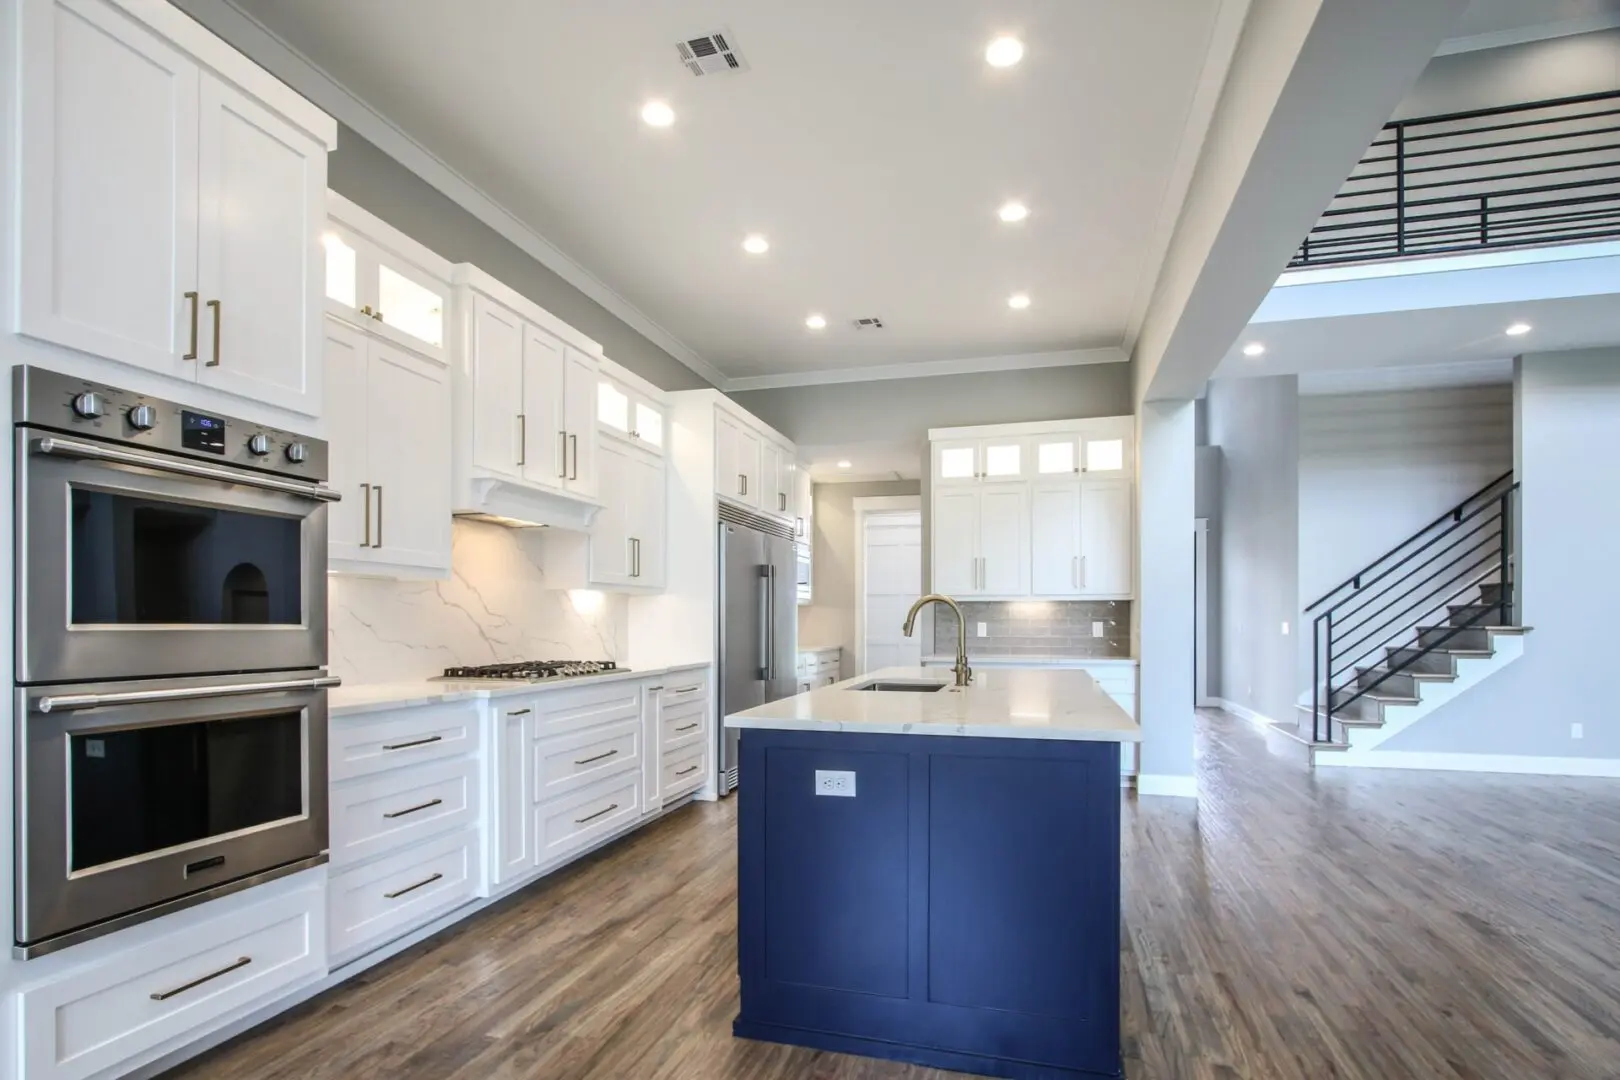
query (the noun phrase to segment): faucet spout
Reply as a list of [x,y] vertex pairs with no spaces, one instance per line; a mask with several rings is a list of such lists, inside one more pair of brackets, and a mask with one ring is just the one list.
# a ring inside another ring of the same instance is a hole
[[907,615],[903,627],[904,636],[910,637],[914,634],[916,618],[920,611],[929,603],[938,603],[950,607],[956,614],[959,626],[956,660],[953,670],[955,674],[955,686],[966,687],[971,684],[972,672],[968,662],[966,642],[966,623],[962,612],[956,601],[948,596],[935,593],[923,596],[914,603]]

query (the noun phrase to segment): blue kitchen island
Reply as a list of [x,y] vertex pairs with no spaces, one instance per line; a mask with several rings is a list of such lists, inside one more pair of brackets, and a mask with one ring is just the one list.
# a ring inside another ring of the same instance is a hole
[[733,1027],[739,1036],[1024,1080],[1122,1076],[1119,1028],[1120,823],[1119,743],[1140,741],[1140,727],[1081,670],[1006,670],[980,673],[966,689],[943,684],[938,669],[890,669],[726,717],[726,726],[740,729],[739,886],[740,1010]]

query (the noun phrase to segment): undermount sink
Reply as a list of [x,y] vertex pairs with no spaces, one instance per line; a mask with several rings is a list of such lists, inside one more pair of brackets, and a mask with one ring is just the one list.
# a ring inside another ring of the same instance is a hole
[[929,682],[906,682],[878,680],[848,688],[853,691],[892,692],[933,693],[946,689],[949,684]]

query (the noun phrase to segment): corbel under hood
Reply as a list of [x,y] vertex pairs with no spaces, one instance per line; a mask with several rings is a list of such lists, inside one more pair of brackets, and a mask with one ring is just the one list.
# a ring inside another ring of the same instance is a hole
[[549,527],[574,531],[586,531],[603,508],[601,503],[577,495],[550,491],[494,478],[477,478],[461,489],[469,505],[457,506],[453,515],[515,528]]

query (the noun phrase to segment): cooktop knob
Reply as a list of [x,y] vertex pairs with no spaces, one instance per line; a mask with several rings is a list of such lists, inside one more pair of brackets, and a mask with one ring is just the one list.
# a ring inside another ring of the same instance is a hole
[[151,406],[142,404],[131,408],[128,413],[128,421],[131,427],[143,431],[149,430],[156,426],[157,420],[156,410]]
[[265,456],[270,452],[271,446],[269,437],[261,433],[250,437],[248,441],[248,448],[251,453],[257,456]]
[[77,395],[72,402],[73,411],[81,418],[96,418],[102,416],[106,410],[103,396],[95,392],[85,392]]
[[302,463],[307,459],[308,451],[307,446],[301,442],[292,442],[287,445],[285,452],[288,461],[296,464]]

